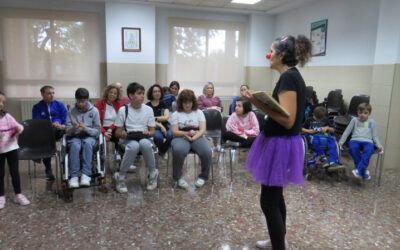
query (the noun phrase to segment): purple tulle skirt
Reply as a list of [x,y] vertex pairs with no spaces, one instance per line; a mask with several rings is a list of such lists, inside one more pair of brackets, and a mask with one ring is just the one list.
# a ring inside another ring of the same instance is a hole
[[291,136],[285,136],[265,137],[262,131],[253,143],[244,167],[251,173],[255,181],[268,186],[278,186],[285,187],[290,183],[300,186],[304,185],[303,175],[304,159],[304,153],[301,135]]

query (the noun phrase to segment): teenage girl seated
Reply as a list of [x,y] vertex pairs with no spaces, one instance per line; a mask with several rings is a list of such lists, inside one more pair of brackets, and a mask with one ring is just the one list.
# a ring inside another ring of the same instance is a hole
[[236,146],[245,147],[250,147],[255,139],[259,133],[259,126],[257,118],[255,114],[251,110],[251,103],[244,98],[241,97],[236,100],[235,107],[235,112],[232,113],[227,122],[226,127],[226,131],[223,135],[223,142],[228,140],[239,143]]

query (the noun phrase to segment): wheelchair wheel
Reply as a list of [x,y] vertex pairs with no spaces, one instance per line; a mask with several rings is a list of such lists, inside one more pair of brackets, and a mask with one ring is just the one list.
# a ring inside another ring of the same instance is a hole
[[311,173],[307,173],[306,172],[305,177],[307,181],[311,181],[312,179],[312,174]]

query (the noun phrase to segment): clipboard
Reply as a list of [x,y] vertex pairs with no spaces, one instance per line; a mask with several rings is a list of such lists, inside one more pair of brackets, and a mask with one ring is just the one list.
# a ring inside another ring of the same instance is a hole
[[279,113],[287,117],[290,115],[288,111],[281,106],[275,99],[266,92],[262,91],[249,91],[255,98],[270,109]]

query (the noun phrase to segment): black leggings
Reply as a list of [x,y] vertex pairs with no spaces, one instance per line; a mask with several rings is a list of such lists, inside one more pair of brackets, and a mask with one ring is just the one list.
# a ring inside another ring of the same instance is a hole
[[232,132],[228,131],[228,132],[223,133],[223,141],[230,140],[230,141],[239,142],[241,147],[250,147],[255,139],[257,137],[249,137],[246,139],[237,135]]
[[273,248],[275,250],[285,249],[284,239],[286,232],[286,208],[284,199],[283,194],[283,188],[276,186],[267,186],[261,185],[261,193],[260,202],[262,210],[266,218],[268,230]]
[[4,196],[4,188],[5,166],[5,161],[6,157],[9,167],[10,174],[12,178],[12,182],[14,189],[15,194],[17,194],[21,193],[21,189],[19,171],[18,150],[14,150],[9,152],[4,153],[0,153],[0,196]]

